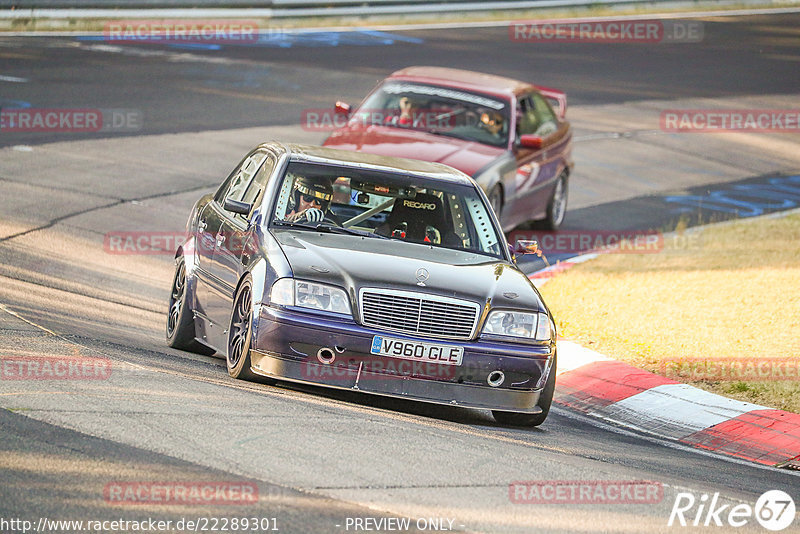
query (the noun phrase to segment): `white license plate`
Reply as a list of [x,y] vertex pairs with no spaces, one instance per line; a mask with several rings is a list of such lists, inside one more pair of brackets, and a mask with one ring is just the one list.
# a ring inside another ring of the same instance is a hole
[[463,347],[398,339],[375,335],[373,339],[370,353],[374,354],[417,361],[450,365],[461,365],[463,356]]

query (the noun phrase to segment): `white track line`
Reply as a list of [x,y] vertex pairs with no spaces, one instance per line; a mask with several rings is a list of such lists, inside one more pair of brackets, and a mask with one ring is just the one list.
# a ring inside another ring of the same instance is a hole
[[0,82],[5,81],[3,82],[20,83],[25,83],[29,81],[27,78],[16,77],[12,76],[0,75]]

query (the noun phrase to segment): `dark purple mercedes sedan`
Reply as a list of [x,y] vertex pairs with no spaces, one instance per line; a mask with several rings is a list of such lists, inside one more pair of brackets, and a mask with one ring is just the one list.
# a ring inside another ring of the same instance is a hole
[[498,423],[537,426],[546,419],[555,387],[556,335],[553,319],[536,288],[516,265],[515,254],[535,251],[534,243],[511,251],[484,191],[466,174],[441,164],[325,148],[274,143],[263,144],[248,153],[215,193],[204,196],[195,204],[188,223],[189,239],[177,250],[175,275],[170,296],[166,335],[170,347],[225,356],[230,376],[247,380],[256,376],[426,402],[491,410]]

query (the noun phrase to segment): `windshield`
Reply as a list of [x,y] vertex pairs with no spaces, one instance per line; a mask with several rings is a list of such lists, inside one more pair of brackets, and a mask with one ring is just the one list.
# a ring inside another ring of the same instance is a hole
[[404,82],[387,82],[369,96],[349,120],[372,125],[378,124],[391,127],[420,130],[440,135],[458,138],[496,146],[506,146],[508,142],[509,120],[508,103],[493,97],[457,89]]
[[398,240],[433,247],[441,247],[467,251],[502,259],[505,241],[495,228],[488,207],[483,201],[474,185],[464,185],[395,172],[383,172],[338,166],[290,161],[281,182],[271,223],[273,227],[290,227],[297,230],[352,234],[359,236]]

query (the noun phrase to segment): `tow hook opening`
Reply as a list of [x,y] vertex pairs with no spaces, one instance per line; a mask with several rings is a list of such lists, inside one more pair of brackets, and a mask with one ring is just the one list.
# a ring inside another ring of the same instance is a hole
[[324,347],[319,349],[317,353],[317,357],[320,362],[327,365],[333,363],[336,357],[335,353],[329,348]]
[[487,378],[487,382],[489,386],[494,387],[499,387],[505,381],[505,376],[503,372],[498,370],[490,372]]

